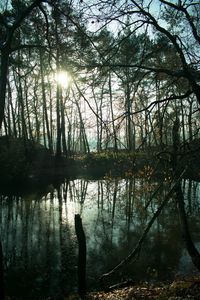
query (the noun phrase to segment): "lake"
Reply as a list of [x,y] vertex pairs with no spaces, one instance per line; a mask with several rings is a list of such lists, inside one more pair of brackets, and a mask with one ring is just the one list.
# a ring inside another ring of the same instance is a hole
[[[101,180],[86,180],[82,179],[68,180],[56,185],[51,184],[43,190],[32,190],[25,193],[5,193],[0,195],[0,230],[4,259],[6,294],[21,299],[44,299],[50,297],[54,299],[62,299],[69,294],[77,291],[77,259],[78,247],[74,224],[74,217],[76,213],[81,215],[87,243],[87,285],[90,290],[100,289],[99,277],[110,270],[133,250],[146,225],[169,189],[167,180],[158,190],[157,194],[153,193],[160,183],[155,181],[149,181],[142,178],[122,179],[105,178]],[[142,247],[140,254],[134,262],[125,266],[111,278],[110,284],[130,279],[137,281],[154,281],[172,280],[177,277],[188,276],[198,273],[191,261],[184,246],[182,239],[175,199],[171,199],[153,225]],[[182,185],[185,197],[185,205],[192,235],[196,247],[200,246],[200,183],[187,180],[183,180]]]

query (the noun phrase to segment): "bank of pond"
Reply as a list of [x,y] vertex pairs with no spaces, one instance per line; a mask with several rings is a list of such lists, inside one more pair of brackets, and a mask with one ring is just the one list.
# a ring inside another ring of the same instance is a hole
[[[86,154],[69,152],[68,156],[56,155],[51,154],[48,149],[41,145],[30,141],[25,142],[21,139],[15,139],[5,136],[0,138],[0,186],[5,187],[5,186],[16,185],[17,187],[26,185],[43,184],[61,181],[66,178],[76,179],[77,178],[92,178],[98,179],[108,177],[128,178],[135,177],[143,177],[147,179],[152,177],[165,179],[173,176],[172,171],[174,156],[173,150],[171,146],[165,146],[161,147],[156,146],[143,149],[139,148],[134,151],[129,151],[125,149],[118,150],[108,149],[97,152],[91,152]],[[184,178],[200,181],[200,171],[199,173],[200,159],[198,154],[200,147],[200,140],[195,140],[189,145],[180,148],[176,154],[177,166],[179,174],[187,165],[187,169],[184,174]]]

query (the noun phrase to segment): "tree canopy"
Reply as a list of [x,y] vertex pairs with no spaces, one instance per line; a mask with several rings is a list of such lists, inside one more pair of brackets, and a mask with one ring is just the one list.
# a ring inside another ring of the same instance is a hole
[[[39,1],[5,1],[1,3],[0,22],[1,39],[0,44],[0,122],[2,134],[39,141],[53,152],[58,154],[79,151],[87,152],[94,148],[98,150],[108,147],[134,149],[141,145],[171,144],[170,126],[178,115],[182,122],[181,137],[185,141],[198,134],[198,108],[200,101],[199,49],[200,45],[199,26],[200,4],[196,1],[166,1],[162,0],[144,1],[89,1]],[[63,89],[55,79],[55,74],[66,69],[71,76],[70,87]]]

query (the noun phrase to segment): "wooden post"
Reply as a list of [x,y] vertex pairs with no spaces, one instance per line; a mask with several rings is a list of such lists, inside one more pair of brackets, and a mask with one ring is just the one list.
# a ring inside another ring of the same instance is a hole
[[0,243],[0,300],[4,300],[5,299],[4,288],[4,276],[3,272],[4,274],[3,265],[3,254],[1,240]]
[[78,246],[79,250],[78,255],[78,292],[80,296],[84,296],[86,293],[86,240],[85,235],[82,224],[82,220],[79,214],[76,214],[75,217],[75,229],[78,241]]

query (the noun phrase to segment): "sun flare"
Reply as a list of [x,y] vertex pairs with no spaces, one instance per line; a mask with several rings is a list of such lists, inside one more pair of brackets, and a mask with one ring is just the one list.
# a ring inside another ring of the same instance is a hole
[[66,88],[69,86],[71,79],[71,78],[67,71],[58,71],[60,72],[56,73],[55,78],[57,82],[61,87]]

